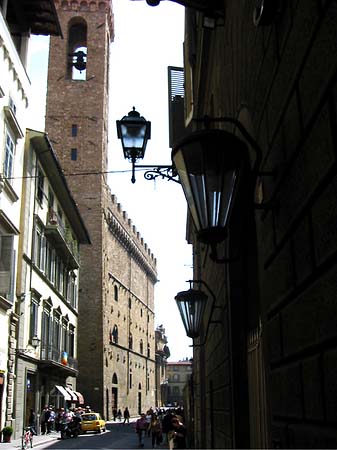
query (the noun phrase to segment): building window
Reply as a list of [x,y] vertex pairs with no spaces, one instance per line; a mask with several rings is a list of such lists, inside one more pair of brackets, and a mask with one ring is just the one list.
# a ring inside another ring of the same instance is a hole
[[133,340],[132,333],[130,333],[129,336],[129,349],[132,349],[133,347]]
[[141,338],[140,343],[140,353],[143,354],[143,341]]
[[13,280],[14,282],[14,267],[15,263],[14,242],[14,235],[0,235],[0,295],[6,298],[11,301],[13,301],[14,289]]
[[54,206],[55,197],[53,192],[49,186],[48,191],[48,205],[50,209],[51,207],[51,210]]
[[67,318],[63,318],[62,321],[62,335],[61,350],[66,352],[69,353],[69,339],[68,324],[68,320]]
[[72,148],[71,151],[71,159],[72,161],[76,161],[77,159],[77,148]]
[[77,137],[78,129],[77,124],[72,124],[71,132],[71,136],[73,137]]
[[60,313],[57,311],[55,311],[53,317],[53,337],[52,341],[53,345],[53,348],[57,350],[60,350],[61,339],[60,338]]
[[112,340],[114,343],[118,343],[118,329],[117,325],[114,325],[112,333]]
[[144,310],[140,309],[140,316],[143,317],[143,311]]
[[69,355],[70,357],[74,357],[75,355],[75,328],[73,325],[69,325]]
[[30,307],[30,325],[29,336],[30,340],[35,336],[37,336],[38,318],[38,312],[39,304],[38,300],[37,300],[33,298]]
[[44,308],[42,315],[42,323],[41,344],[41,359],[49,359],[51,355],[50,353],[51,347],[51,332],[52,334],[51,319],[50,312],[48,308]]
[[129,387],[131,390],[132,386],[132,369],[130,369],[129,374]]
[[12,137],[8,131],[6,131],[6,138],[5,155],[3,171],[6,178],[11,179],[13,174],[14,156],[15,146],[14,141]]
[[74,272],[70,272],[67,278],[68,280],[67,299],[67,300],[73,308],[77,309],[77,280],[76,276]]
[[37,185],[37,198],[41,204],[43,202],[44,190],[44,177],[43,173],[40,168],[38,168],[37,177],[38,178]]
[[150,344],[148,344],[147,347],[147,357],[150,358],[150,352],[151,354],[150,349]]
[[114,300],[117,301],[118,301],[118,288],[116,284],[114,287]]
[[129,299],[129,309],[133,308],[132,307],[132,301],[130,297]]

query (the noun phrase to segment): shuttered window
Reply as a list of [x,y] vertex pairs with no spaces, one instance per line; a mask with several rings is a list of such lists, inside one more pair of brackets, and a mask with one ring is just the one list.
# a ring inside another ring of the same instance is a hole
[[13,301],[14,279],[14,265],[15,261],[13,244],[14,244],[14,235],[0,235],[0,295],[8,299],[8,300]]

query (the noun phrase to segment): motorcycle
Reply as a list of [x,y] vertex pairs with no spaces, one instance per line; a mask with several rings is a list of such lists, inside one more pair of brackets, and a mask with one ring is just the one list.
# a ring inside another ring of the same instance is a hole
[[77,438],[79,434],[80,430],[80,426],[78,421],[74,420],[70,421],[71,422],[64,421],[60,423],[60,427],[61,439],[73,438]]

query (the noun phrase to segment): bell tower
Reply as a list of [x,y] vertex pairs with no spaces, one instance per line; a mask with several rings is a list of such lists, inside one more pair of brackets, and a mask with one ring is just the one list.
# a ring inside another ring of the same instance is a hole
[[85,403],[103,414],[104,418],[111,419],[115,408],[128,406],[131,414],[148,409],[154,404],[155,390],[154,286],[157,280],[156,259],[130,219],[110,190],[106,180],[108,133],[109,55],[109,47],[113,37],[113,22],[111,0],[54,0],[64,38],[50,38],[47,96],[46,130],[60,162],[66,180],[88,229],[92,245],[80,246],[80,265],[78,311],[78,335],[77,350],[78,374],[76,390],[84,395]]
[[105,332],[103,324],[104,292],[104,251],[105,243],[103,210],[106,204],[107,192],[106,174],[107,166],[109,70],[109,47],[114,35],[114,26],[111,0],[54,0],[64,39],[51,37],[49,56],[46,119],[46,130],[63,170],[66,180],[83,218],[89,233],[92,245],[80,249],[80,260],[78,341],[77,355],[79,375],[77,380],[78,390],[84,394],[86,404],[94,405],[104,412],[103,371],[103,336]]

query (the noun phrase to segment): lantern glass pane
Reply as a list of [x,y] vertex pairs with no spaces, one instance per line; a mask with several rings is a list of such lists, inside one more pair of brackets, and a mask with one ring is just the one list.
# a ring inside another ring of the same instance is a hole
[[238,175],[242,165],[246,148],[245,144],[234,135],[222,130],[204,130],[195,133],[191,136],[186,138],[173,152],[172,157],[180,179],[194,223],[198,232],[205,230],[225,228],[228,223],[238,183]]
[[124,148],[135,148],[142,149],[144,145],[146,134],[146,124],[142,124],[138,123],[130,124],[131,123],[125,124],[121,124],[121,129],[123,144]]

